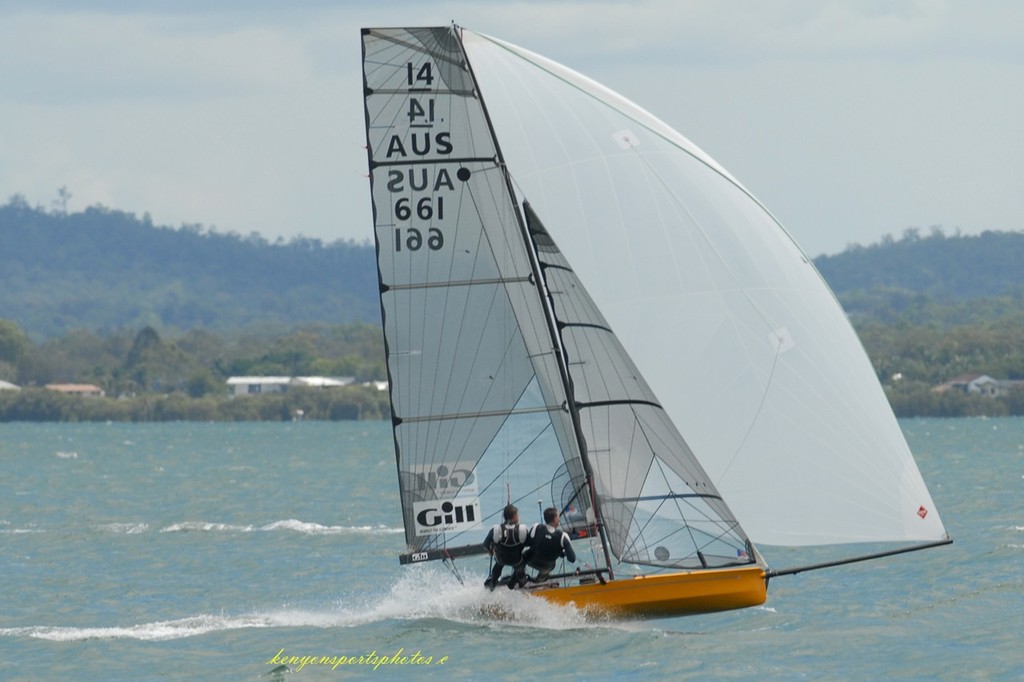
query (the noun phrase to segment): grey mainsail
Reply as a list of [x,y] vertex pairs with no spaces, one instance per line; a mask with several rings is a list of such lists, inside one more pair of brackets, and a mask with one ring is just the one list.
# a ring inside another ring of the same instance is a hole
[[569,527],[591,538],[594,564],[605,563],[610,555],[623,562],[661,567],[710,567],[755,561],[744,533],[536,213],[519,202],[456,27],[424,29],[368,29],[363,32],[364,89],[369,165],[397,464],[407,546],[405,562],[476,551],[487,527],[507,502],[559,507]]

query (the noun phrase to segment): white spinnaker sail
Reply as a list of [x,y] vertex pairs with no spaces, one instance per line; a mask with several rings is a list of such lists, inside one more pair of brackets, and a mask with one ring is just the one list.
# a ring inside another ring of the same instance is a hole
[[464,31],[464,42],[516,187],[532,204],[746,531],[755,542],[789,546],[882,541],[936,541],[946,537],[941,520],[856,334],[816,269],[778,222],[723,169],[689,141],[636,105],[569,69],[507,43]]

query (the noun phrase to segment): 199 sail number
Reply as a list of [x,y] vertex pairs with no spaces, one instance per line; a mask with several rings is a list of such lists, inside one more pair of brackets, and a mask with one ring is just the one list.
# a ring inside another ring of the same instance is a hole
[[[444,217],[444,208],[443,197],[438,197],[434,200],[430,197],[423,197],[416,203],[416,214],[419,219],[424,220],[429,220],[435,216],[435,202],[436,200],[436,218],[441,221]],[[401,198],[395,203],[394,210],[395,217],[399,220],[408,220],[412,215],[412,207],[408,198]]]
[[[418,218],[425,221],[433,219],[444,220],[444,208],[443,197],[423,197],[415,204],[415,213]],[[403,236],[403,228],[395,228],[395,247],[398,252],[402,251],[403,244],[408,251],[416,251],[421,249],[424,244],[424,237],[421,229],[409,227],[404,229],[404,240]],[[394,218],[403,221],[410,219],[413,214],[413,206],[408,198],[401,198],[394,204]],[[439,228],[433,227],[428,229],[426,243],[427,247],[431,250],[436,251],[442,249],[444,242],[443,234]]]
[[[422,248],[424,242],[423,235],[420,229],[416,228],[405,228],[405,237],[403,241],[403,228],[395,228],[395,248],[396,252],[401,252],[404,244],[405,248],[411,251],[416,251]],[[443,234],[439,228],[431,227],[428,231],[428,235],[426,240],[426,244],[429,249],[435,251],[439,250],[443,247],[444,241]]]

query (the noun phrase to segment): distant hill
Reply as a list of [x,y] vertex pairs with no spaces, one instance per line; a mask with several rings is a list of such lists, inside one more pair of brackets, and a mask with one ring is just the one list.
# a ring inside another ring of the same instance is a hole
[[895,289],[927,295],[938,300],[950,301],[1011,294],[1024,287],[1024,232],[984,232],[980,235],[947,237],[939,230],[927,237],[921,237],[911,229],[900,240],[886,239],[881,243],[866,247],[854,246],[839,254],[815,258],[815,264],[837,294],[883,289]]
[[939,229],[922,238],[916,230],[909,229],[899,241],[888,237],[880,243],[866,247],[854,246],[839,254],[817,257],[814,262],[853,320],[874,320],[884,323],[902,322],[942,327],[989,322],[999,319],[1024,322],[1024,232],[985,232],[976,236],[945,236]]
[[[201,226],[161,227],[135,215],[101,207],[70,214],[33,208],[17,195],[0,208],[0,319],[9,319],[35,340],[54,338],[75,329],[103,332],[152,326],[165,334],[202,328],[221,333],[276,332],[309,323],[340,324],[351,322],[380,323],[373,245],[300,238],[271,244],[257,235],[243,236],[204,231]],[[936,229],[926,238],[911,228],[898,240],[887,238],[880,243],[814,259],[817,266],[855,322],[867,320],[948,326],[1009,317],[1024,321],[1024,233],[986,232],[978,236],[946,236]]]
[[168,331],[205,328],[222,332],[284,329],[305,323],[377,322],[379,318],[374,250],[372,245],[302,239],[272,244],[256,235],[245,237],[206,232],[199,226],[176,228],[154,226],[148,219],[97,206],[72,215],[32,208],[17,195],[0,208],[0,319],[12,320],[29,336],[39,339],[51,338],[79,328],[104,332],[124,328],[137,329],[147,325]]

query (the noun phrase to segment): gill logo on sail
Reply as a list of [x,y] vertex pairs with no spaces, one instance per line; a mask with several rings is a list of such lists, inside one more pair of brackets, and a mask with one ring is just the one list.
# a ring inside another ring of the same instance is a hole
[[449,500],[435,500],[413,503],[413,511],[417,536],[432,535],[447,532],[468,530],[479,526],[481,517],[479,500],[475,497]]
[[411,486],[423,497],[423,491],[431,491],[436,498],[453,498],[459,496],[471,496],[477,493],[477,479],[474,469],[462,468],[458,462],[448,462],[433,466],[418,466],[413,468]]

